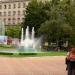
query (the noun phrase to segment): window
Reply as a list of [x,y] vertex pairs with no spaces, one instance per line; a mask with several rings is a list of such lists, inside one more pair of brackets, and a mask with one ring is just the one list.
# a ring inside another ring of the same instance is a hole
[[23,3],[23,8],[25,8],[25,3]]
[[6,18],[4,18],[4,21],[6,21]]
[[23,10],[23,15],[25,15],[25,10]]
[[17,15],[16,14],[16,11],[13,11],[13,16]]
[[15,22],[12,23],[15,24]]
[[18,11],[18,15],[20,15],[20,11]]
[[11,18],[8,18],[8,23],[10,26],[11,22]]
[[19,4],[18,2],[18,8],[22,7],[21,6],[20,2]]
[[18,22],[20,19],[21,18],[18,18]]
[[12,20],[10,19],[12,18],[8,18],[8,21]]
[[8,16],[11,16],[11,11],[8,11]]
[[16,8],[16,4],[13,4],[13,8]]
[[15,24],[15,20],[17,19],[13,18],[12,21],[13,19],[13,24]]
[[8,6],[4,5],[4,9],[8,8],[6,7]]
[[4,12],[4,16],[6,16],[6,12]]
[[17,18],[17,22],[20,23],[20,18]]
[[18,23],[20,23],[20,18],[17,19]]
[[6,25],[6,18],[4,18],[4,22]]
[[0,5],[0,9],[2,9],[2,5]]
[[25,18],[22,18],[23,21]]
[[10,3],[8,8],[11,9],[11,6]]
[[25,8],[25,3],[23,3],[23,8]]
[[14,17],[13,20],[16,20]]
[[22,22],[23,22],[25,18],[22,18]]
[[2,16],[2,12],[0,12],[0,16]]

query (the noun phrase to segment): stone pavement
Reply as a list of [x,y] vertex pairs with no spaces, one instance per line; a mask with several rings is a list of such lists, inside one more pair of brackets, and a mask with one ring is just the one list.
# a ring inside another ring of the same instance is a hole
[[0,75],[67,75],[67,72],[65,68],[66,68],[65,61],[65,57],[63,56],[57,57],[55,56],[51,57],[53,56],[49,57],[51,56],[47,57],[22,57],[18,58],[17,56],[17,58],[11,57],[0,57]]

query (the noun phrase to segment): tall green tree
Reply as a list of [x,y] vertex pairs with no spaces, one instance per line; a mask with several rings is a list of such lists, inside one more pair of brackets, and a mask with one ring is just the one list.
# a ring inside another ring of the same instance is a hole
[[[69,9],[70,11],[69,7],[70,3],[69,0],[68,0],[65,2],[63,1],[61,2],[57,0],[55,1],[53,0],[51,3],[52,7],[51,5],[50,9],[47,14],[49,15],[49,20],[48,20],[44,23],[42,24],[39,30],[39,34],[40,32],[42,36],[42,34],[46,36],[44,37],[46,37],[48,42],[50,42],[50,40],[53,41],[57,41],[64,40],[65,38],[65,42],[67,40],[71,40],[72,36],[71,38],[72,34],[74,37],[73,33],[74,34],[73,28],[68,21],[67,17],[68,17],[68,14],[66,14],[66,11],[62,11],[65,10],[66,5],[67,7],[67,12],[69,13],[70,13]],[[70,19],[72,17],[70,16],[69,16]]]
[[44,22],[45,22],[48,17],[47,16],[46,12],[43,10],[45,10],[44,6],[45,8],[44,3],[40,2],[42,1],[38,2],[37,0],[32,0],[28,5],[26,9],[26,13],[25,17],[24,26],[23,24],[24,30],[28,25],[30,27],[30,32],[31,30],[31,28],[34,27],[35,27],[35,31],[37,34],[38,28],[40,28],[40,25]]
[[75,43],[75,38],[74,40],[75,36],[75,0],[63,0],[61,3],[60,7],[61,7],[63,14],[63,15],[65,18],[65,22],[69,24],[72,28],[72,32],[69,39],[71,43],[75,44],[73,43]]
[[59,41],[64,39],[66,40],[68,39],[72,44],[72,42],[74,43],[75,41],[74,37],[75,39],[75,0],[71,1],[73,0],[61,0],[63,1],[58,0],[46,1],[44,4],[43,2],[39,2],[36,0],[32,0],[29,4],[26,9],[26,13],[24,23],[23,25],[24,29],[28,26],[30,27],[30,31],[31,31],[31,28],[34,27],[35,27],[36,34],[37,33],[42,35],[46,35],[45,36],[49,42],[50,40],[54,41],[58,41],[57,40]]

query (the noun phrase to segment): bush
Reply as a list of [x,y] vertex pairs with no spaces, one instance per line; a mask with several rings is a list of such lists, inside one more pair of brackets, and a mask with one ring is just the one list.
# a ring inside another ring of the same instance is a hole
[[13,48],[13,46],[12,45],[8,45],[0,44],[0,47],[3,48]]

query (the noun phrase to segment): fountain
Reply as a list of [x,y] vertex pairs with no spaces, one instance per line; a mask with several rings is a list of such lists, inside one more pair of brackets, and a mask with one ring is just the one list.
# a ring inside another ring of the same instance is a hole
[[7,44],[7,36],[5,36],[5,26],[4,22],[0,20],[0,44]]
[[5,35],[5,27],[4,22],[0,20],[0,35],[3,36]]
[[22,54],[20,53],[24,54],[23,53],[27,54],[25,53],[33,54],[37,54],[35,53],[40,52],[41,43],[41,39],[39,38],[37,38],[36,40],[35,35],[34,27],[32,27],[31,35],[29,32],[29,26],[27,26],[25,33],[24,35],[24,31],[22,27],[21,36],[21,40],[19,44],[17,46],[19,47],[17,49],[9,50],[0,50],[0,53],[3,53],[8,54],[6,53],[13,54]]
[[34,38],[35,34],[34,27],[32,27],[32,32],[30,36],[29,31],[29,27],[28,25],[25,32],[25,38],[24,35],[23,31],[24,32],[22,27],[21,40],[21,41],[19,45],[19,52],[26,53],[33,53],[37,52],[36,46],[37,40],[35,44],[35,41],[37,39]]

